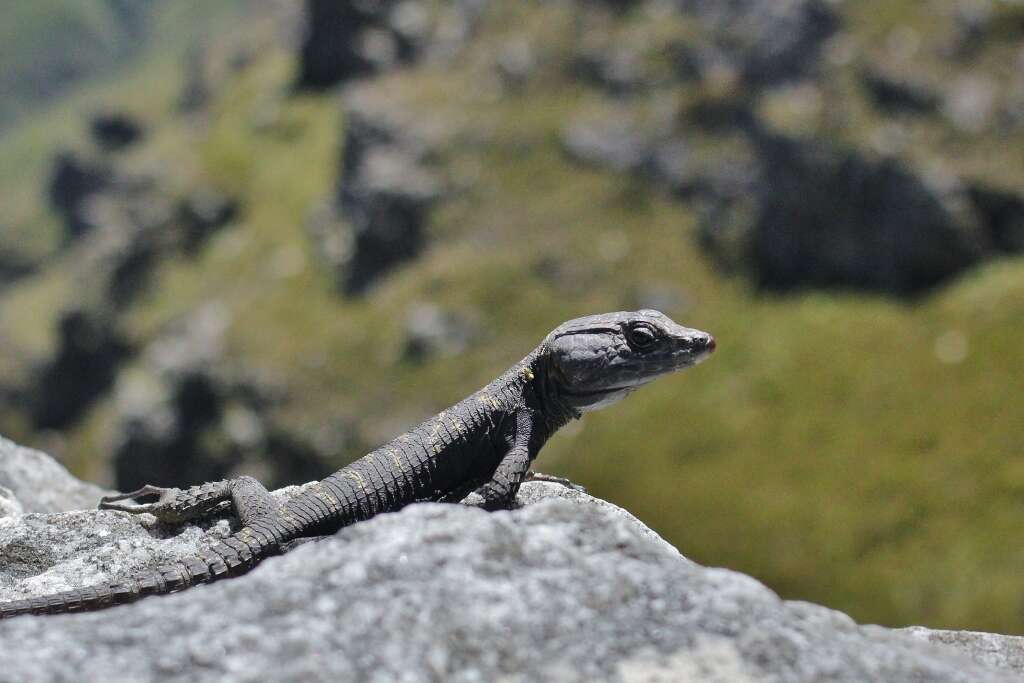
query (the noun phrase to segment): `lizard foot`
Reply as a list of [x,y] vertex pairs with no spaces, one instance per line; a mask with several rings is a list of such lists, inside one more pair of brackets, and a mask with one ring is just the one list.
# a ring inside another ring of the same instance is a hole
[[537,481],[558,484],[566,487],[578,492],[587,493],[585,487],[577,484],[566,478],[535,472],[531,470],[527,472],[526,481]]
[[[121,511],[134,514],[149,513],[161,518],[161,512],[168,509],[180,490],[175,488],[167,488],[147,485],[135,491],[116,495],[101,497],[98,509]],[[144,504],[118,504],[118,501],[126,500],[158,494],[158,500],[152,503]]]

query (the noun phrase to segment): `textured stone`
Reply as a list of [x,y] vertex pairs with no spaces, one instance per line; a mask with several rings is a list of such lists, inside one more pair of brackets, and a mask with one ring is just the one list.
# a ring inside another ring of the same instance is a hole
[[902,631],[912,636],[931,643],[946,645],[957,649],[970,656],[974,661],[1024,674],[1024,637],[971,631],[936,630],[919,627],[910,627]]
[[322,89],[432,57],[451,58],[473,34],[486,2],[482,0],[465,0],[437,5],[417,0],[374,0],[370,2],[327,0],[306,0],[306,29],[301,44],[297,86],[313,89]]
[[741,183],[711,183],[713,196],[728,208],[724,215],[713,213],[706,225],[706,244],[728,244],[736,238],[747,246],[746,260],[762,287],[785,290],[802,287],[840,287],[879,291],[900,295],[914,294],[943,282],[982,260],[990,249],[989,237],[957,177],[922,170],[892,158],[879,158],[816,140],[797,139],[755,129],[753,166],[760,169],[746,190]]
[[57,327],[57,347],[54,354],[40,364],[36,371],[29,403],[32,423],[39,428],[61,428],[73,423],[92,403],[112,385],[118,368],[131,349],[108,315],[84,309],[66,311],[59,319]]
[[[346,528],[337,535],[264,562],[244,576],[101,612],[47,617],[22,617],[0,623],[0,655],[9,681],[128,679],[142,681],[257,681],[272,671],[275,680],[390,681],[667,681],[1010,681],[1011,659],[976,664],[947,647],[918,642],[921,638],[876,627],[861,627],[841,613],[806,603],[786,602],[748,576],[695,565],[625,511],[555,483],[525,483],[515,511],[488,513],[456,505],[420,504]],[[92,511],[45,516],[25,515],[0,526],[0,599],[47,593],[56,588],[107,580],[195,550],[228,531],[223,520],[204,533],[189,525],[177,534],[121,513]]]
[[563,128],[561,135],[562,147],[571,158],[582,164],[599,167],[618,172],[628,172],[668,193],[679,196],[688,196],[696,190],[707,170],[703,168],[682,136],[675,135],[663,122],[670,119],[673,113],[668,107],[662,107],[654,122],[648,121],[626,108],[618,109],[614,108],[601,114],[582,117],[571,122]]
[[437,151],[453,133],[449,123],[411,110],[386,87],[367,86],[350,89],[345,98],[345,128],[341,170],[335,200],[312,218],[308,227],[316,252],[334,275],[340,289],[347,295],[361,295],[387,273],[420,254],[426,243],[425,229],[431,207],[445,195],[446,181],[436,164]]
[[171,323],[139,353],[137,362],[118,377],[112,393],[113,420],[109,442],[116,485],[123,490],[134,490],[148,483],[159,485],[187,485],[231,477],[243,472],[256,475],[269,486],[323,476],[344,449],[351,445],[351,430],[345,425],[320,425],[305,427],[281,424],[273,410],[288,399],[286,383],[270,374],[248,371],[225,355],[225,332],[231,320],[230,312],[221,302],[211,301]]
[[79,237],[94,226],[82,215],[87,200],[94,195],[109,188],[113,181],[111,169],[103,162],[85,158],[75,152],[61,151],[54,159],[47,186],[47,194],[50,205],[65,221],[65,239],[69,242]]
[[807,77],[814,74],[819,65],[818,57],[824,43],[840,27],[839,17],[832,4],[823,0],[675,0],[681,11],[694,15],[711,35],[720,55],[736,69],[748,85],[761,86]]
[[937,91],[924,82],[904,76],[894,74],[882,68],[865,68],[861,75],[868,93],[876,105],[887,113],[899,113],[928,114],[937,111],[943,101]]
[[20,446],[0,436],[0,487],[9,490],[11,496],[6,498],[16,501],[11,509],[32,513],[51,513],[95,507],[99,497],[109,492],[97,486],[80,481],[74,477],[61,465],[47,454]]

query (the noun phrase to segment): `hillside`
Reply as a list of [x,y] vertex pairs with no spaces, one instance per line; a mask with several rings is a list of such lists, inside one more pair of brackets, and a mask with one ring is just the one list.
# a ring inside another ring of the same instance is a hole
[[[1024,194],[1020,43],[1024,22],[1018,6],[994,1],[980,19],[916,2],[786,2],[784,11],[746,0],[721,17],[708,2],[410,3],[358,18],[362,53],[333,55],[339,71],[299,84],[316,52],[301,49],[301,17],[286,3],[262,3],[194,53],[134,59],[115,77],[85,87],[12,126],[0,137],[0,252],[19,262],[0,294],[0,433],[59,454],[78,476],[125,489],[145,480],[177,484],[247,472],[275,486],[319,477],[490,380],[565,319],[589,312],[649,306],[716,335],[720,347],[713,361],[565,430],[543,452],[538,468],[572,478],[636,515],[696,561],[751,573],[787,598],[804,598],[846,611],[861,621],[1024,633],[1023,548],[1014,541],[1024,515],[1024,352],[1018,338],[1024,316]],[[141,140],[113,150],[89,131],[96,112],[116,112],[141,126]],[[70,149],[79,189],[51,203],[58,155]]]

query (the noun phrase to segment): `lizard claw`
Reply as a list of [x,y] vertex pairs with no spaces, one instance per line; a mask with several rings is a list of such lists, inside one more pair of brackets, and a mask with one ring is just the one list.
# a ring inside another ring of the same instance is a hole
[[[102,497],[99,502],[98,509],[112,510],[126,512],[134,514],[147,513],[155,513],[175,496],[180,490],[173,488],[166,488],[147,485],[135,491],[116,495]],[[158,495],[159,499],[155,503],[143,504],[118,504],[116,502],[150,495]]]

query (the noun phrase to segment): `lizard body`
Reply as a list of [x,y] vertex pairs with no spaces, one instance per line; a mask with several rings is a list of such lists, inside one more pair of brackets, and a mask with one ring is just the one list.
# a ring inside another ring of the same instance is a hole
[[[193,557],[166,564],[118,582],[0,604],[0,617],[90,610],[133,601],[147,595],[173,593],[195,584],[237,575],[301,539],[332,533],[347,525],[421,501],[464,502],[491,510],[510,505],[539,450],[554,432],[586,411],[606,407],[657,377],[698,363],[715,349],[715,341],[709,334],[680,326],[655,310],[594,315],[569,321],[554,329],[536,349],[484,388],[279,505],[256,480],[247,477],[199,485],[185,490],[147,487],[126,495],[103,498],[100,508],[152,513],[164,522],[182,522],[202,516],[231,502],[242,523],[240,530]],[[159,493],[155,504],[118,505],[117,500]]]

